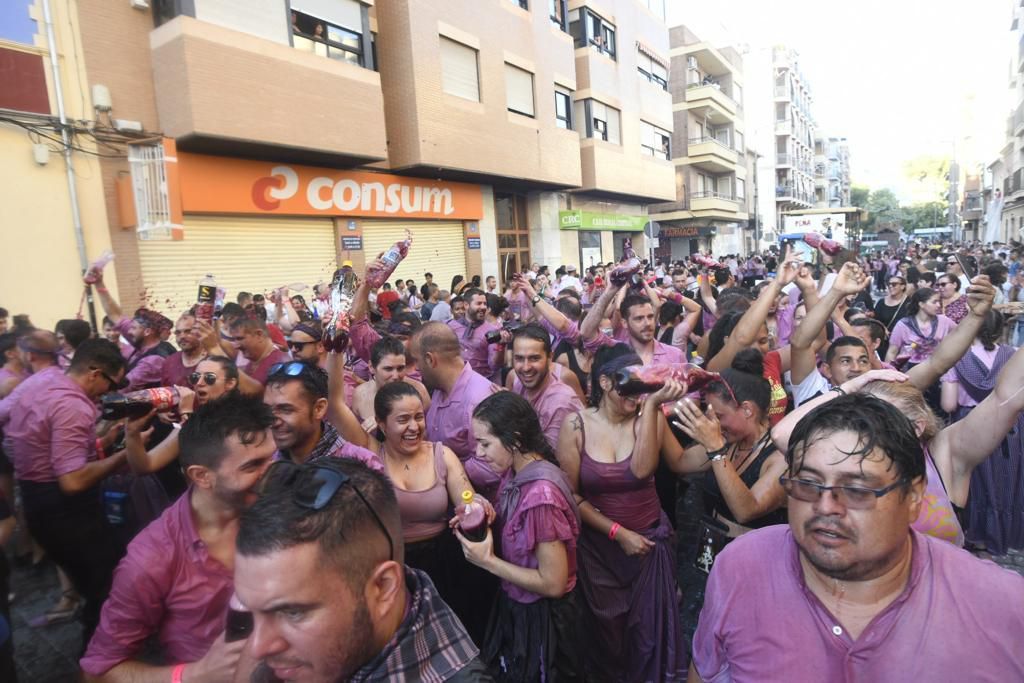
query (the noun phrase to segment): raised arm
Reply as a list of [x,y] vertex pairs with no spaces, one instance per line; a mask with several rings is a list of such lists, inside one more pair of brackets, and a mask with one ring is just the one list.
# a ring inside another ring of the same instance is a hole
[[106,315],[115,326],[124,317],[121,306],[112,296],[104,283],[101,271],[95,284],[94,288],[98,295],[102,307]]
[[667,438],[667,425],[661,410],[661,404],[679,400],[685,393],[685,385],[675,380],[668,380],[662,388],[648,396],[644,401],[639,418],[639,426],[636,445],[633,456],[630,460],[630,470],[637,479],[643,479],[653,475],[657,468],[663,440]]
[[610,283],[598,300],[591,308],[582,322],[580,329],[581,335],[585,341],[595,338],[599,335],[601,321],[604,317],[605,312],[610,303],[614,299],[621,287]]
[[345,400],[345,354],[330,351],[327,358],[328,386],[328,402],[327,419],[341,434],[348,441],[368,450],[375,450],[375,445]]
[[[968,314],[937,346],[928,359],[908,371],[911,382],[923,391],[931,386],[966,354],[981,328],[985,317],[992,306],[996,291],[986,275],[980,275],[973,280],[967,291],[968,301]],[[887,355],[895,358],[893,351],[894,344]]]
[[701,270],[699,281],[699,289],[703,303],[711,315],[717,316],[717,311],[716,300],[711,285],[711,271],[707,269]]

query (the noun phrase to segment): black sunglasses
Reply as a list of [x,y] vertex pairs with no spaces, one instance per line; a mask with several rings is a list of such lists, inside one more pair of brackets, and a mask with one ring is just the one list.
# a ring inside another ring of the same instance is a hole
[[311,344],[315,344],[318,342],[310,342],[288,341],[287,346],[292,350],[301,352],[307,345]]
[[129,384],[127,378],[122,379],[120,382],[115,380],[108,374],[100,368],[92,367],[95,370],[109,383],[109,391],[126,388]]
[[282,375],[293,377],[297,377],[311,369],[309,364],[301,361],[287,361],[272,365],[268,374],[268,378],[273,376]]
[[315,463],[299,464],[289,460],[280,460],[273,463],[264,475],[259,486],[259,491],[261,495],[271,490],[291,489],[294,502],[299,506],[312,511],[319,511],[326,507],[341,488],[347,484],[358,497],[374,519],[387,540],[389,547],[389,561],[394,559],[394,541],[379,515],[360,490],[346,474],[328,465]]
[[218,381],[219,377],[213,372],[204,372],[206,373],[193,372],[188,376],[188,380],[191,385],[197,385],[201,378],[207,386],[212,386]]

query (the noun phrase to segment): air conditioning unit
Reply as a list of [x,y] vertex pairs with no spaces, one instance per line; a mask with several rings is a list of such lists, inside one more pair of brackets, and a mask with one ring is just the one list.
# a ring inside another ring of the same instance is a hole
[[135,9],[141,10],[145,10],[149,9],[150,5],[149,0],[130,0],[130,6]]

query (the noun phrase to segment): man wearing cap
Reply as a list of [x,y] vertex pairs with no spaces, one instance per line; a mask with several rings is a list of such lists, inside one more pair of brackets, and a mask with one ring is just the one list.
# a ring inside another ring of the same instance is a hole
[[126,375],[127,389],[132,390],[160,386],[165,359],[175,352],[174,347],[162,339],[162,330],[172,328],[170,320],[157,312],[146,308],[137,309],[133,317],[127,319],[123,314],[120,304],[112,297],[100,276],[95,288],[105,313],[123,338],[131,344],[133,350],[126,358],[128,370]]
[[562,290],[571,288],[578,294],[582,294],[583,290],[583,285],[577,274],[577,269],[575,265],[570,264],[565,267],[565,273],[553,287],[553,295],[557,296]]

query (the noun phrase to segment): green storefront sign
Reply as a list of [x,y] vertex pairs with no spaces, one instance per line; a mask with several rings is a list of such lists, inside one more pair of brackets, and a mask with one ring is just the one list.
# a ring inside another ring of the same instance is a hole
[[650,218],[645,216],[597,213],[579,210],[559,211],[559,222],[561,230],[586,230],[609,231],[642,232]]

